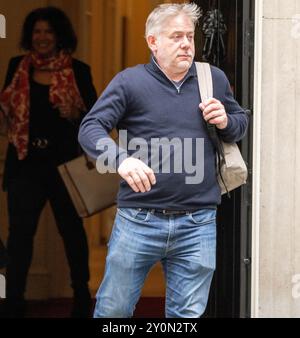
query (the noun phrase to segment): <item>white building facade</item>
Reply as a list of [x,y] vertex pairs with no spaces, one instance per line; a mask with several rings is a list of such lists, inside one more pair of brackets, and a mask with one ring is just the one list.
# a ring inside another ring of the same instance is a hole
[[251,307],[252,317],[300,317],[300,180],[298,176],[300,172],[300,116],[299,112],[300,98],[300,0],[256,0],[255,31],[254,115],[253,174],[252,275],[251,292],[252,296]]

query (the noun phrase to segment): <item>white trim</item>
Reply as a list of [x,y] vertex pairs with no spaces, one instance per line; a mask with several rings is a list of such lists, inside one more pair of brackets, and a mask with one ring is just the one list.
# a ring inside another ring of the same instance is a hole
[[263,12],[264,0],[255,0],[255,47],[254,70],[254,108],[253,131],[253,190],[252,213],[252,257],[251,292],[251,317],[255,318],[259,317],[259,248],[260,208],[260,165],[261,157],[260,159],[261,151],[261,119],[262,99],[261,95],[262,81],[262,57],[263,35]]

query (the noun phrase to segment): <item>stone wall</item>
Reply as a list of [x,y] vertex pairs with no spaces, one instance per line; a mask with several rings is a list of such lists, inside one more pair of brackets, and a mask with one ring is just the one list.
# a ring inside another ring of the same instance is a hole
[[257,0],[256,24],[255,95],[254,128],[254,170],[253,229],[252,314],[256,317],[300,317],[300,288],[298,287],[300,270],[300,183],[299,177],[300,169],[300,114],[299,110],[300,98],[300,0]]

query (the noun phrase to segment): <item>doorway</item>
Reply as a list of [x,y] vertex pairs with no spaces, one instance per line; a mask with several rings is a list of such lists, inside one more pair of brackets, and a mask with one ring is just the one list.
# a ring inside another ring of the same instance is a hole
[[208,62],[222,69],[227,75],[235,97],[242,107],[246,109],[250,120],[248,133],[239,145],[244,158],[248,165],[249,173],[248,183],[244,186],[231,193],[231,198],[223,196],[221,205],[218,210],[217,223],[217,266],[212,285],[205,317],[250,317],[251,265],[251,226],[252,156],[252,113],[253,91],[254,23],[254,0],[197,0],[196,2],[202,9],[203,13],[200,23],[196,29],[196,60]]
[[[250,112],[250,123],[247,135],[239,145],[249,168],[249,177],[247,185],[233,192],[230,199],[224,196],[218,212],[218,236],[217,269],[213,281],[208,305],[205,317],[250,317],[251,261],[251,241],[252,141],[252,116]],[[253,92],[253,80],[254,0],[197,0],[196,3],[203,9],[203,16],[196,30],[196,60],[200,61],[204,59],[224,70],[228,77],[237,101],[246,109],[252,112]],[[91,11],[93,15],[89,16],[92,40],[96,42],[90,44],[91,65],[101,91],[113,75],[122,69],[138,63],[147,63],[149,59],[149,51],[143,38],[144,22],[150,11],[161,1],[137,0],[100,2],[93,0]],[[94,229],[90,236],[96,248],[91,247],[91,256],[94,256],[92,273],[94,289],[99,285],[104,267],[104,260],[103,245],[108,238],[110,227],[115,211],[111,210],[101,216],[90,227]],[[144,291],[143,296],[153,300],[156,296],[158,300],[155,308],[163,312],[162,300],[164,296],[164,281],[161,269],[157,266],[151,273]],[[205,35],[203,31],[203,24],[209,10],[218,10],[215,21],[215,34],[213,41],[209,35]],[[99,236],[95,233],[95,229],[101,229],[101,251],[99,247]],[[108,53],[103,61],[102,49]],[[207,48],[204,47],[207,40]],[[100,270],[99,261],[102,265]],[[109,38],[104,38],[108,34]],[[185,2],[180,0],[176,2]]]

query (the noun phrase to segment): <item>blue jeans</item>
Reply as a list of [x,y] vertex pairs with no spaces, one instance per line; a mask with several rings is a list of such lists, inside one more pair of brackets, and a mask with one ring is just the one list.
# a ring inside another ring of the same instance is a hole
[[126,208],[119,208],[117,214],[108,247],[104,277],[96,296],[97,300],[94,314],[94,318],[127,318],[132,316],[147,274],[156,262],[161,261],[164,270],[166,281],[166,306],[165,313],[167,318],[197,318],[201,316],[206,308],[211,282],[215,268],[216,246],[216,209],[202,209],[194,212],[181,215],[164,215],[153,210]]

